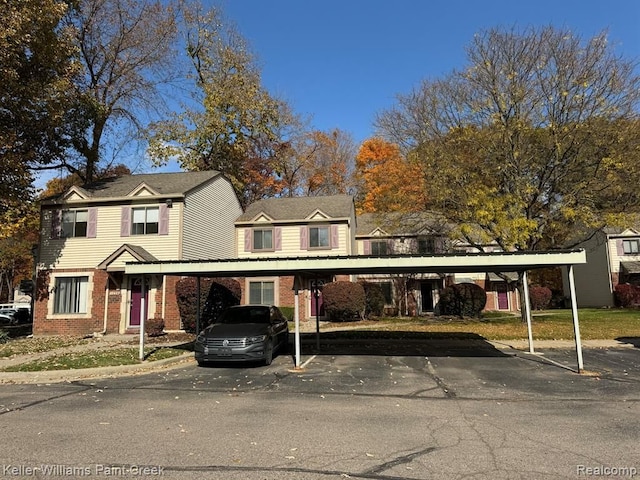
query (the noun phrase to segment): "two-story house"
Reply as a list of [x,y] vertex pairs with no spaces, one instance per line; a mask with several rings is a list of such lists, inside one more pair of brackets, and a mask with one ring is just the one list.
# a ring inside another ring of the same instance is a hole
[[[400,254],[439,255],[456,252],[478,253],[478,249],[452,237],[452,226],[436,213],[430,212],[414,212],[410,213],[360,214],[357,218],[357,254],[362,255],[380,256]],[[406,315],[420,315],[436,312],[440,291],[447,286],[456,283],[476,283],[484,289],[487,294],[486,310],[499,310],[514,311],[519,309],[518,291],[504,279],[514,280],[518,276],[509,272],[501,274],[469,272],[471,273],[425,273],[409,277],[396,275],[359,275],[358,280],[378,283],[382,286],[386,301],[386,310]],[[495,246],[486,246],[483,251],[490,252],[498,251]]]
[[[387,213],[383,214],[369,213],[361,214],[357,216],[356,250],[358,255],[381,256],[400,254],[410,254],[431,255],[444,253],[450,250],[449,228],[441,218],[431,212],[415,212],[413,213]],[[385,296],[385,308],[388,313],[399,313],[405,315],[419,315],[433,311],[439,299],[439,292],[446,284],[447,275],[425,273],[409,277],[396,275],[359,275],[358,280],[376,283],[381,286]]]
[[587,263],[575,266],[575,282],[577,303],[579,307],[611,307],[615,305],[614,290],[616,285],[627,283],[640,285],[640,228],[609,228],[597,232],[587,241],[580,245],[586,250]]
[[123,176],[82,187],[73,187],[59,196],[41,202],[40,249],[38,263],[38,287],[41,294],[35,303],[34,334],[91,334],[95,332],[122,333],[139,331],[142,304],[145,310],[145,318],[162,317],[168,331],[182,328],[174,292],[178,277],[159,276],[136,277],[124,275],[124,263],[131,261],[191,260],[231,258],[235,256],[234,221],[241,215],[242,210],[229,180],[217,171],[204,171]]
[[[355,230],[356,219],[353,197],[346,195],[333,196],[265,199],[249,205],[244,213],[238,217],[235,223],[235,240],[238,258],[243,259],[255,258],[348,256],[355,254]],[[272,303],[283,306],[292,306],[294,302],[294,277],[269,277],[247,278],[243,280],[244,303]],[[303,302],[300,314],[302,318],[324,317],[321,292],[323,285],[336,280],[334,275],[307,276],[296,279],[302,284],[297,286]]]

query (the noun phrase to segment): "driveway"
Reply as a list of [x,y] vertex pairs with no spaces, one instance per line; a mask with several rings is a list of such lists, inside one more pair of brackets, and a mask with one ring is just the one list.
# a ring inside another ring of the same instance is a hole
[[589,375],[579,375],[569,369],[575,365],[575,352],[569,349],[544,350],[541,357],[480,343],[469,349],[453,342],[443,342],[426,352],[421,348],[398,355],[386,355],[374,348],[357,354],[342,354],[343,345],[304,357],[305,370],[295,371],[290,357],[279,355],[270,367],[221,365],[215,368],[200,368],[193,363],[173,369],[128,377],[82,381],[49,385],[4,385],[0,391],[0,425],[6,438],[13,439],[2,448],[4,465],[29,467],[60,464],[84,469],[97,479],[109,473],[140,473],[140,467],[155,468],[164,478],[263,479],[456,479],[460,478],[503,479],[583,478],[607,471],[607,478],[630,478],[640,470],[637,447],[640,424],[640,349],[585,349],[584,356]]

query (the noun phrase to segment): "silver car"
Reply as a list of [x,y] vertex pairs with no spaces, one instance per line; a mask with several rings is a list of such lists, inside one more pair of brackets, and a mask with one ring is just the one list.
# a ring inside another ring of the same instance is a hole
[[244,305],[227,308],[221,315],[216,322],[204,329],[197,337],[195,343],[195,359],[201,366],[211,362],[244,361],[261,361],[266,365],[270,365],[274,355],[277,351],[288,351],[289,335],[288,322],[280,310],[276,306],[260,305]]

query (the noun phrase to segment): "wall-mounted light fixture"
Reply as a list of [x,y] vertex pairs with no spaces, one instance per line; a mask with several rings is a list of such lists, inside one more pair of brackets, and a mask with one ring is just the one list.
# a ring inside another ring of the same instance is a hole
[[167,208],[172,208],[173,203],[172,200],[173,199],[166,199],[166,204]]

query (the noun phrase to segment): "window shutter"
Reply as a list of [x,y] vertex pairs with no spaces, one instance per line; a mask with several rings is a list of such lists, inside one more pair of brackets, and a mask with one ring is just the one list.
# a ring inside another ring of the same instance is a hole
[[280,227],[275,227],[274,230],[274,247],[275,251],[281,251],[282,249],[282,228]]
[[309,241],[308,240],[308,227],[306,226],[301,226],[300,229],[300,249],[303,250],[308,250]]
[[620,239],[616,239],[616,246],[617,254],[620,256],[624,255],[624,252],[623,239],[619,238]]
[[245,252],[251,252],[252,250],[252,229],[248,228],[247,227],[244,231],[244,248]]
[[364,255],[370,255],[371,253],[371,241],[367,239],[363,241],[363,245]]
[[168,235],[169,231],[169,210],[166,204],[160,204],[159,209],[159,216],[158,235]]
[[332,249],[336,249],[339,248],[339,226],[337,225],[331,225],[331,230],[330,232],[331,238],[330,240]]
[[131,207],[127,206],[123,206],[121,216],[121,236],[126,237],[130,236],[131,222]]
[[97,234],[97,208],[93,207],[88,209],[87,235],[87,238],[96,238]]
[[61,234],[62,210],[52,210],[51,215],[51,238],[56,239],[60,238]]

